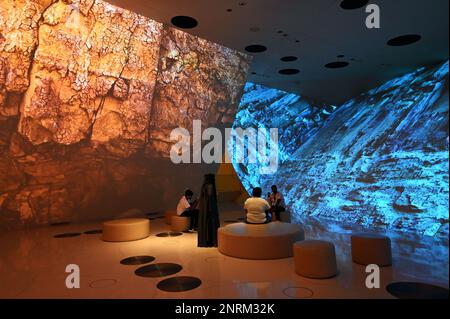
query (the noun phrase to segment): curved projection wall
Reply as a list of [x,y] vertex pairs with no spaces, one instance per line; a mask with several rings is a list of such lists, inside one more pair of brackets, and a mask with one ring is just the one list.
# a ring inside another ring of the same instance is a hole
[[280,164],[276,174],[262,176],[258,172],[258,165],[232,163],[245,187],[262,186],[268,193],[272,184],[277,184],[285,196],[288,207],[297,223],[309,216],[351,224],[414,232],[426,235],[437,235],[448,236],[449,196],[448,75],[448,62],[433,68],[420,68],[416,72],[400,77],[345,103],[339,107],[310,104],[298,96],[248,83],[233,127],[269,127],[279,128],[279,149]]
[[99,219],[136,208],[144,211],[175,207],[178,198],[185,188],[200,188],[204,173],[215,172],[218,165],[175,165],[169,160],[170,134],[172,129],[180,126],[190,130],[193,120],[201,120],[205,126],[221,126],[232,122],[242,93],[250,62],[249,56],[207,41],[98,0],[53,1],[49,0],[0,0],[0,227],[17,227],[58,221]]

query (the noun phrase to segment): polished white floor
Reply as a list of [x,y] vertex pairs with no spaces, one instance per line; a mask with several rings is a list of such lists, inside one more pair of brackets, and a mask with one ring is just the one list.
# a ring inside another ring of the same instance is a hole
[[[169,238],[155,237],[157,233],[170,230],[162,218],[151,221],[152,236],[139,241],[120,243],[108,243],[100,240],[100,235],[82,235],[78,237],[55,239],[52,235],[69,232],[81,232],[101,228],[101,223],[71,224],[64,226],[52,226],[28,230],[3,232],[0,236],[0,298],[199,298],[203,299],[216,298],[393,298],[384,288],[392,281],[420,281],[448,288],[448,240],[424,239],[399,235],[393,240],[394,266],[381,269],[381,289],[368,289],[365,285],[366,276],[365,267],[351,263],[349,241],[350,231],[334,233],[322,225],[305,225],[307,239],[320,238],[335,241],[338,261],[339,275],[333,279],[319,280],[306,279],[294,274],[293,258],[265,261],[243,260],[221,255],[216,248],[198,248],[196,233]],[[133,271],[140,266],[126,266],[119,263],[121,259],[137,255],[150,255],[156,258],[155,262],[166,262],[177,263],[183,266],[183,270],[174,276],[195,276],[202,280],[202,286],[186,292],[171,293],[158,290],[155,285],[164,278],[144,278],[136,276]],[[81,289],[67,289],[65,283],[67,274],[64,270],[68,264],[76,264],[80,267]],[[222,214],[222,220],[236,218],[240,213],[235,210]]]

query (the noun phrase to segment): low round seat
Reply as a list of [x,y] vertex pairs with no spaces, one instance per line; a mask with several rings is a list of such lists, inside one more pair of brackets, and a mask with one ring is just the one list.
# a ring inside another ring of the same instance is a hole
[[110,242],[115,242],[132,241],[142,239],[148,237],[150,234],[150,221],[145,218],[129,218],[125,219],[120,219],[108,221],[104,222],[102,226],[102,240]]
[[189,217],[174,215],[175,216],[171,216],[171,230],[175,232],[181,232],[189,230],[190,217],[189,219]]
[[218,233],[218,249],[222,254],[233,257],[245,259],[253,259],[257,260],[276,259],[292,257],[292,246],[294,242],[304,240],[304,231],[301,225],[278,222],[274,222],[266,224],[253,225],[242,223],[235,223],[219,228]]
[[170,210],[166,210],[164,214],[165,216],[165,221],[167,225],[170,225],[171,223],[171,217],[177,215],[177,214],[176,210],[172,209],[168,209]]
[[337,265],[334,245],[329,242],[318,240],[308,240],[295,243],[293,247],[294,253],[295,272],[299,275],[305,277],[317,279],[322,279],[334,277],[337,273]]
[[391,241],[389,237],[377,234],[363,233],[358,234],[353,234],[351,237],[351,242],[352,258],[354,262],[363,265],[375,264],[381,267],[386,266],[390,266],[392,262]]

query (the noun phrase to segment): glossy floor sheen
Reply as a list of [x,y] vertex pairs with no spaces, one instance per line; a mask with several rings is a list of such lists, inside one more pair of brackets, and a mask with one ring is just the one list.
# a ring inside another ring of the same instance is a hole
[[[178,237],[156,237],[155,235],[169,230],[163,219],[151,220],[151,236],[139,241],[119,243],[108,243],[100,240],[101,234],[62,238],[53,238],[55,234],[81,232],[101,228],[101,223],[75,224],[52,226],[30,230],[0,233],[0,298],[208,298],[393,298],[385,289],[386,284],[396,281],[418,281],[448,288],[448,241],[394,234],[393,243],[394,266],[381,269],[381,289],[367,289],[365,285],[365,267],[351,263],[349,243],[351,230],[347,228],[335,233],[336,226],[330,227],[310,221],[305,227],[307,239],[325,239],[335,242],[338,261],[339,275],[333,279],[316,280],[299,277],[294,273],[293,258],[264,261],[242,260],[221,255],[216,248],[197,248],[197,233],[185,233]],[[133,272],[142,265],[130,266],[119,263],[126,257],[152,255],[157,259],[151,263],[176,263],[183,267],[181,271],[172,276],[153,278],[138,277]],[[198,277],[202,283],[198,288],[184,292],[166,292],[158,289],[157,284],[163,280],[176,276]],[[65,282],[67,274],[65,270],[68,264],[76,264],[80,267],[81,289],[66,289]],[[241,215],[235,210],[220,214],[223,220],[235,219]]]

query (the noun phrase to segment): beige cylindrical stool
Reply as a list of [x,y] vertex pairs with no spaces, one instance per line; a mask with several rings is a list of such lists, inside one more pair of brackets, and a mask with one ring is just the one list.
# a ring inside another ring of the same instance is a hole
[[189,230],[189,228],[190,218],[188,217],[180,216],[176,215],[171,217],[171,230],[175,232],[181,232]]
[[390,266],[392,262],[391,241],[389,237],[377,234],[360,233],[362,234],[353,234],[351,238],[352,260],[356,263],[364,265],[375,264],[380,267],[385,266]]
[[294,255],[295,271],[298,275],[309,278],[320,279],[330,278],[337,275],[337,265],[334,245],[329,242],[317,240],[307,240],[298,242],[293,245]]
[[102,232],[102,240],[110,242],[117,242],[130,241],[142,239],[148,237],[150,234],[150,220],[143,218],[129,218],[125,219],[120,219],[109,221],[103,223]]
[[292,257],[293,251],[292,247],[295,242],[303,240],[305,237],[303,228],[301,225],[278,222],[272,222],[267,224],[251,225],[243,223],[235,223],[219,228],[218,233],[218,250],[225,255],[237,258],[261,260],[287,258]]
[[165,211],[165,221],[167,225],[170,225],[171,223],[171,217],[175,215],[177,215],[176,210],[172,209],[170,209]]

